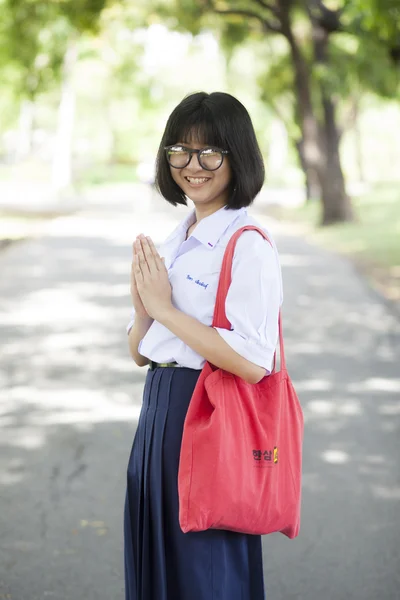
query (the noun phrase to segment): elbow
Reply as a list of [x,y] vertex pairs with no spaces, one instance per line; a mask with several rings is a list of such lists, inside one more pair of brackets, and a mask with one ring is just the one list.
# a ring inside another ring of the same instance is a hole
[[243,377],[244,381],[249,384],[253,385],[259,383],[260,380],[261,382],[262,377],[248,376],[247,377]]
[[149,364],[149,359],[146,357],[140,354],[137,349],[137,344],[129,340],[129,352],[131,357],[137,366],[142,367],[148,364]]
[[130,355],[133,360],[137,366],[141,367],[146,366],[150,362],[148,358],[142,355],[132,348],[131,344],[129,347]]
[[251,362],[251,367],[247,372],[243,378],[246,382],[253,385],[259,383],[266,375],[267,374],[265,369],[256,365],[252,363]]
[[142,367],[143,367],[149,364],[149,359],[140,355],[132,355],[132,357],[137,366]]

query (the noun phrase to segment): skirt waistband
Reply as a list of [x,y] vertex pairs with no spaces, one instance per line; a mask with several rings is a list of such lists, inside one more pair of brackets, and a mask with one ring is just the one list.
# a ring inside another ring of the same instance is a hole
[[170,367],[182,367],[182,365],[180,365],[176,362],[164,363],[159,363],[150,360],[149,364],[149,368],[150,370],[154,370],[159,367],[165,368]]

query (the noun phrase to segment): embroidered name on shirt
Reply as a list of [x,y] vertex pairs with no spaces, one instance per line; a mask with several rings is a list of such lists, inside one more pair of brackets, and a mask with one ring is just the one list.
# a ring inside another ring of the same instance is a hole
[[194,278],[188,274],[185,278],[191,281],[193,281],[198,285],[204,288],[204,289],[208,289],[207,288],[209,284],[206,284],[198,279],[196,280],[194,280]]

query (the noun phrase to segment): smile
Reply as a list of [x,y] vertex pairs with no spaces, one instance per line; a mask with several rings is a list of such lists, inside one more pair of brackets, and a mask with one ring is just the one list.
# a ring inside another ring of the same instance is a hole
[[208,181],[211,178],[199,178],[189,177],[185,177],[186,180],[192,185],[201,185]]

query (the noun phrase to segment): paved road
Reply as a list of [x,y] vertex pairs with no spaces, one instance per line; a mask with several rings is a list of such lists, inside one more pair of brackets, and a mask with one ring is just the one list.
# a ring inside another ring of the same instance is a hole
[[[0,393],[0,599],[25,600],[123,600],[122,519],[125,469],[141,403],[144,372],[129,359],[124,328],[129,314],[130,241],[142,230],[159,241],[185,211],[147,202],[147,190],[129,187],[111,188],[89,199],[86,212],[54,221],[43,238],[10,247],[0,254],[0,328],[1,350]],[[400,600],[400,432],[400,324],[345,260],[311,246],[271,223],[282,257],[285,290],[284,323],[289,367],[303,405],[306,419],[302,532],[294,542],[276,534],[264,539],[267,600]]]

